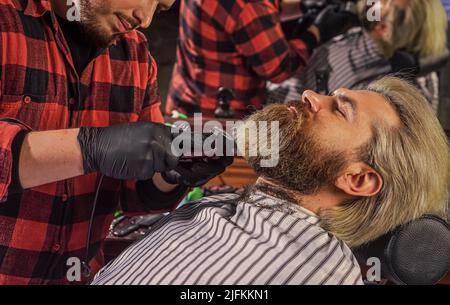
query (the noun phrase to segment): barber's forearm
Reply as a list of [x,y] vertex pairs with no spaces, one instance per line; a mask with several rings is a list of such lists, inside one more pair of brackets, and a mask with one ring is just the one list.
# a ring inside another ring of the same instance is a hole
[[300,4],[301,0],[282,0],[280,4],[281,15],[281,19],[283,20],[287,20],[293,18],[298,18],[301,14]]
[[[21,185],[24,189],[27,189],[83,175],[83,161],[80,146],[77,138],[80,129],[69,129],[67,130],[62,130],[39,132],[31,132],[25,138],[21,148],[19,162],[19,177]],[[179,185],[173,185],[166,182],[158,172],[153,177],[153,182],[156,187],[163,192],[168,193],[176,189]]]
[[62,130],[39,132],[31,132],[25,138],[21,149],[19,163],[19,177],[22,187],[26,189],[79,176],[83,174],[83,165],[81,152],[77,137],[79,129],[71,129],[67,130]]

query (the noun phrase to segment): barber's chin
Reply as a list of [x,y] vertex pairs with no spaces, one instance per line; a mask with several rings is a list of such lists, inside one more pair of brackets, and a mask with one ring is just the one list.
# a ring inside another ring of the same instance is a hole
[[108,45],[112,43],[116,40],[119,39],[126,34],[130,32],[128,31],[123,32],[117,31],[112,31],[110,35],[105,35],[102,37],[102,41],[104,45]]

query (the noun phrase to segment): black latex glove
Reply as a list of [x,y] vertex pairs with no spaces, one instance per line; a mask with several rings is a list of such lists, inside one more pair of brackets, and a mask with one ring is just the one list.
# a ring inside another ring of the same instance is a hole
[[345,33],[348,29],[357,24],[358,24],[358,20],[356,16],[348,12],[341,10],[338,6],[330,5],[319,13],[319,14],[315,19],[313,23],[319,30],[321,39],[320,40],[321,43],[324,43],[341,34]]
[[[188,157],[184,159],[182,157],[176,168],[162,174],[165,181],[171,184],[179,184],[191,187],[197,187],[205,184],[210,180],[224,172],[227,167],[232,164],[234,157],[232,156],[227,157],[227,147],[231,147],[234,146],[234,138],[219,129],[211,133],[202,133],[201,136],[202,141],[198,144],[195,140],[196,138],[194,133],[186,132],[182,133],[180,137],[187,137],[187,141],[191,141],[192,152],[198,152],[203,150],[203,144],[210,139],[210,140],[219,139],[216,137],[222,137],[222,143],[223,147],[218,149],[223,149],[220,153],[219,157],[201,158],[192,158]],[[211,144],[215,144],[214,140]]]
[[172,136],[170,128],[162,124],[143,122],[139,122],[100,128],[81,128],[78,137],[83,158],[84,173],[99,172],[108,177],[124,180],[132,179],[141,180],[146,180],[151,178],[155,172],[164,172],[175,168],[178,163],[178,159],[172,153],[171,148]]
[[300,5],[301,10],[303,14],[308,13],[309,13],[313,14],[318,12],[325,8],[328,4],[329,1],[327,0],[301,0]]
[[175,169],[164,173],[162,175],[165,181],[171,184],[179,184],[191,187],[197,187],[205,184],[212,179],[224,172],[227,167],[233,163],[233,157],[222,157],[216,160],[212,159],[194,161],[180,162]]

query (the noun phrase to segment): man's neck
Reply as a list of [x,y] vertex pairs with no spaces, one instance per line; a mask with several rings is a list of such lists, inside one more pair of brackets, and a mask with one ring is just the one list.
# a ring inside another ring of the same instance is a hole
[[293,190],[288,189],[270,180],[260,176],[256,182],[256,185],[268,185],[276,189],[281,193],[285,193],[300,206],[318,215],[324,210],[339,206],[345,199],[340,193],[333,189],[324,187],[318,192],[314,194],[306,195]]

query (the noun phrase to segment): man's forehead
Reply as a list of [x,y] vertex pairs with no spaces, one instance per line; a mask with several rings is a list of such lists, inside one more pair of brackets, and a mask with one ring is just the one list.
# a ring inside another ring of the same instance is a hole
[[400,119],[398,114],[393,105],[387,100],[385,96],[376,92],[368,90],[348,90],[345,89],[339,92],[344,92],[358,104],[358,108],[363,114],[368,116],[372,121],[378,120],[382,120],[386,122],[391,126],[400,126]]

